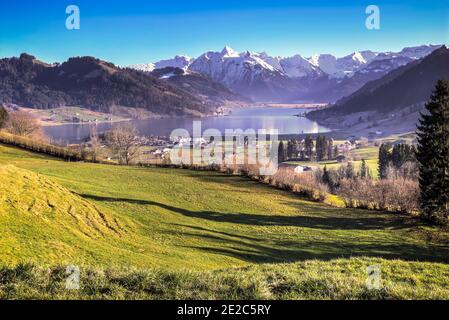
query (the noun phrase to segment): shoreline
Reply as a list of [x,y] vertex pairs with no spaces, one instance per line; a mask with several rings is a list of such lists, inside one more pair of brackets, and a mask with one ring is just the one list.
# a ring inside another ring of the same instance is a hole
[[[312,103],[290,104],[266,103],[255,103],[244,105],[222,106],[216,110],[220,110],[221,107],[221,112],[217,112],[203,115],[185,115],[181,116],[152,114],[150,113],[136,118],[94,111],[85,108],[69,107],[57,108],[44,110],[40,109],[22,108],[24,110],[30,113],[37,118],[42,127],[51,127],[69,125],[79,125],[110,124],[129,121],[155,119],[178,118],[184,118],[188,117],[201,119],[202,118],[227,117],[233,115],[233,110],[252,109],[266,109],[270,108],[279,109],[287,109],[310,110],[321,107],[325,104]],[[78,121],[46,120],[53,116],[71,118],[69,117],[82,119]],[[104,119],[107,118],[111,118],[116,116],[116,119]],[[83,119],[89,118],[92,120],[81,120]]]

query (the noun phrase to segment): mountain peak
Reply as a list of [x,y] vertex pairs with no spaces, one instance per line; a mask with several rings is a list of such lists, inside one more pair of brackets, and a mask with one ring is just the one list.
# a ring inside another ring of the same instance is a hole
[[26,53],[22,53],[19,58],[21,60],[27,60],[31,61],[36,60],[36,57]]
[[222,55],[225,56],[235,56],[236,54],[236,53],[230,46],[226,45],[221,52]]
[[176,55],[175,58],[177,60],[181,60],[190,61],[194,58],[189,57],[191,56],[183,55]]
[[363,56],[360,52],[357,51],[352,54],[352,59],[362,64],[366,64],[367,62]]

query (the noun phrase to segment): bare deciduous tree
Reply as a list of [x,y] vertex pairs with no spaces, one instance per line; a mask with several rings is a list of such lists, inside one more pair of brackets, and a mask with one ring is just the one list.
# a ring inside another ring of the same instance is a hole
[[128,165],[138,154],[138,149],[135,144],[135,138],[137,135],[137,131],[135,127],[130,123],[126,123],[124,124],[120,124],[115,127],[106,133],[106,141],[118,159],[120,164]]
[[93,162],[97,162],[99,157],[101,156],[101,146],[100,139],[98,135],[97,128],[95,127],[93,127],[90,134],[91,145],[92,155],[92,160]]
[[34,117],[29,113],[25,111],[16,111],[9,114],[8,120],[5,127],[7,131],[14,135],[30,137],[37,138],[42,138],[44,137],[41,126],[35,117]]

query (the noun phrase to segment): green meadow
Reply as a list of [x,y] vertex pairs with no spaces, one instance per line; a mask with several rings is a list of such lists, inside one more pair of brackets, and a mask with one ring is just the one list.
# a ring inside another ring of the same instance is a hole
[[[431,287],[435,298],[448,298],[447,283],[449,271],[449,238],[446,230],[430,226],[409,217],[369,211],[333,207],[309,201],[290,193],[237,176],[177,169],[145,168],[66,162],[14,148],[0,145],[0,264],[0,298],[203,298],[356,298],[422,298]],[[90,285],[75,293],[62,290],[63,278],[57,276],[66,265],[77,265],[93,276],[83,281]],[[366,267],[373,264],[385,267],[385,291],[365,291]],[[147,286],[157,286],[154,291],[146,290]]]

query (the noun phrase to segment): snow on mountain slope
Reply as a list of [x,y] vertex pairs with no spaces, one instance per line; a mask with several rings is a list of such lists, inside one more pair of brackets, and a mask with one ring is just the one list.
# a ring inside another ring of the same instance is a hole
[[151,63],[147,64],[140,64],[130,65],[129,68],[138,70],[144,72],[151,72],[155,70],[156,68],[155,64]]
[[277,70],[283,72],[283,69],[280,63],[280,62],[282,58],[269,56],[266,52],[261,52],[263,53],[258,53],[258,56],[267,63],[273,67]]
[[194,59],[187,56],[180,55],[176,55],[173,59],[162,60],[156,63],[142,64],[133,65],[129,66],[130,68],[138,70],[145,72],[152,72],[156,69],[161,69],[169,67],[177,68],[185,70],[187,70],[190,64],[193,60]]
[[350,77],[358,70],[362,68],[371,62],[377,55],[377,53],[370,51],[364,51],[360,52],[355,52],[351,54],[341,58],[337,58],[334,56],[329,54],[319,55],[315,55],[308,59],[309,62],[316,67],[322,70],[332,78],[339,78]]
[[162,60],[154,64],[155,68],[156,69],[160,69],[168,67],[178,68],[181,69],[186,70],[189,66],[193,60],[194,59],[187,56],[180,55],[178,55],[173,58],[174,59]]
[[[441,46],[424,45],[415,47],[405,48],[399,52],[388,52],[358,51],[343,57],[336,57],[330,54],[316,54],[308,59],[298,54],[291,57],[273,57],[264,52],[260,53],[250,52],[237,52],[227,45],[221,52],[209,51],[194,59],[184,56],[177,56],[172,59],[159,61],[153,64],[131,66],[133,68],[148,72],[167,67],[174,67],[201,73],[222,84],[240,94],[257,100],[262,97],[267,98],[271,94],[275,97],[290,96],[295,92],[297,99],[301,100],[301,95],[306,94],[309,99],[313,99],[317,94],[321,99],[328,94],[330,101],[343,95],[350,94],[368,82],[379,78],[391,71],[414,60],[423,58]],[[322,88],[328,92],[318,92]]]
[[207,75],[213,79],[229,86],[232,86],[242,81],[252,81],[263,73],[272,73],[280,76],[284,76],[282,73],[270,64],[263,60],[259,54],[248,52],[238,53],[226,46],[221,52],[217,52],[209,51],[193,61],[189,68],[190,70]]
[[310,61],[304,58],[300,55],[296,55],[289,58],[284,58],[280,60],[280,64],[284,73],[288,76],[292,78],[301,78],[314,75],[318,75],[322,73],[319,67],[314,65],[310,63]]
[[334,56],[330,54],[318,54],[314,55],[310,58],[308,60],[314,67],[319,68],[324,72],[329,75],[336,74],[338,73],[337,64],[337,58]]
[[211,51],[204,54],[193,61],[189,67],[190,70],[206,75],[214,80],[223,84],[238,93],[244,94],[251,98],[264,100],[271,95],[278,97],[291,90],[294,91],[294,84],[286,74],[279,70],[279,66],[275,60],[264,60],[268,57],[260,54],[247,51],[240,54],[229,47],[225,47],[221,52],[215,52]]

